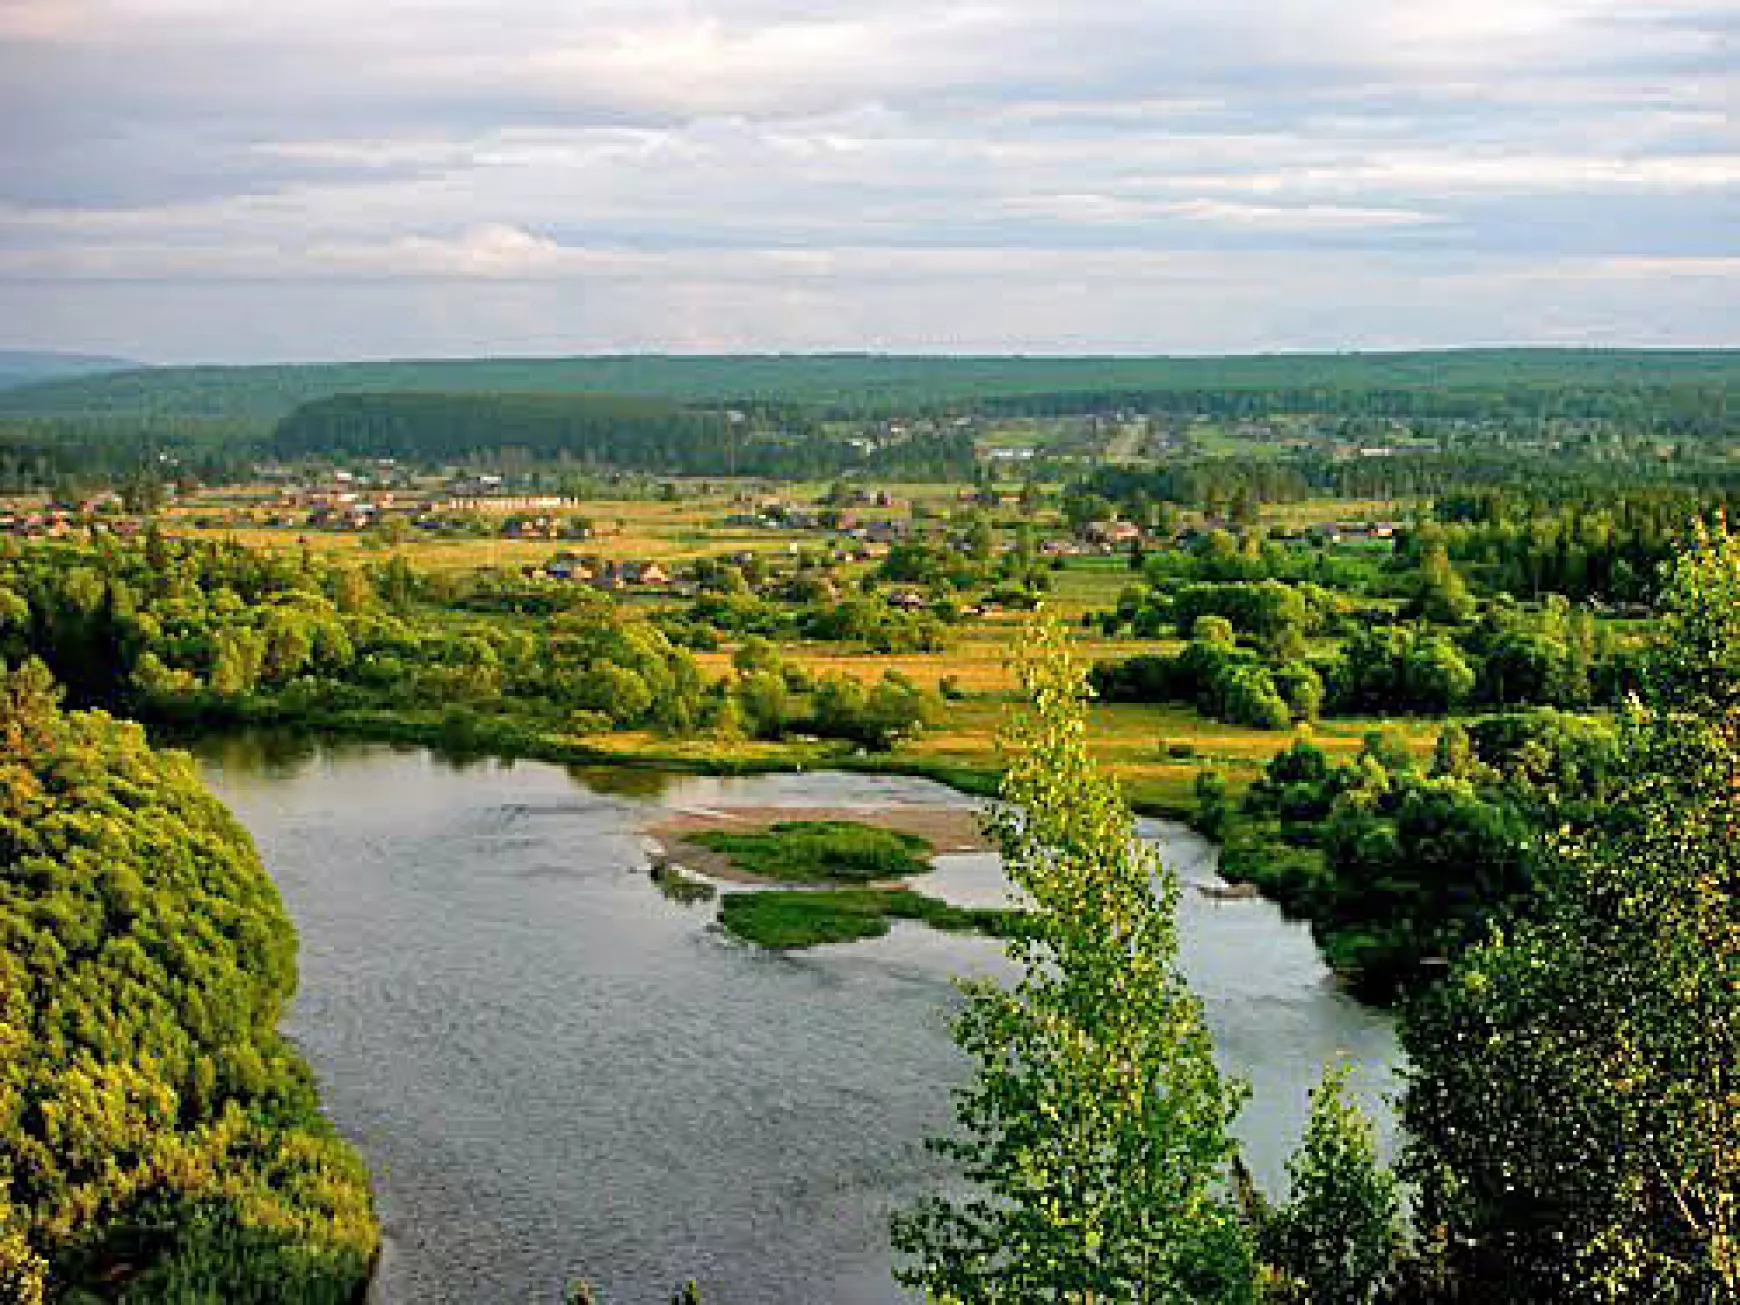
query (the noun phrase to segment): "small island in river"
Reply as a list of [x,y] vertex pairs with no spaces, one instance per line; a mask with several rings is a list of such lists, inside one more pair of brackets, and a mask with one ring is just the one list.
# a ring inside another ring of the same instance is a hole
[[931,857],[941,852],[981,852],[989,847],[973,811],[959,808],[903,806],[868,809],[712,809],[684,812],[647,830],[657,844],[653,870],[667,880],[684,871],[733,884],[770,886],[727,892],[720,905],[720,925],[732,936],[763,947],[788,949],[884,936],[896,919],[916,920],[947,931],[1006,934],[1020,916],[1015,910],[959,907],[909,888],[905,879],[929,871]]

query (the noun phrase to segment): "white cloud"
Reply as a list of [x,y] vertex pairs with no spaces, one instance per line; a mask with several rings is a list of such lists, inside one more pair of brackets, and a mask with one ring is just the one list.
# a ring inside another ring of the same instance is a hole
[[[1733,278],[1709,259],[1740,221],[1740,153],[1731,114],[1737,68],[1732,0],[1221,0],[986,1],[940,6],[918,0],[589,0],[400,0],[360,7],[348,0],[0,0],[0,278],[89,305],[123,282],[215,296],[252,294],[273,314],[293,283],[338,300],[354,285],[466,316],[428,286],[516,305],[492,321],[539,339],[595,338],[537,286],[607,285],[628,317],[678,332],[750,345],[757,304],[771,345],[834,344],[917,341],[931,329],[1043,334],[1045,303],[1059,336],[1077,338],[1088,286],[1135,335],[1174,297],[1246,305],[1252,345],[1314,328],[1406,336],[1417,328],[1410,276],[1446,296],[1438,318],[1476,337],[1480,320],[1454,299],[1563,334],[1583,304],[1603,331],[1630,314],[1638,332],[1708,330],[1709,315],[1654,300],[1644,267],[1710,288]],[[1531,267],[1550,277],[1567,320],[1502,308]],[[978,324],[948,310],[945,290],[985,304],[990,286],[1006,323]],[[349,341],[369,315],[341,322],[296,295],[297,309]],[[383,342],[423,329],[404,311],[377,318]],[[37,306],[0,330],[26,331],[47,320]],[[1261,264],[1268,274],[1260,306],[1243,273]],[[144,313],[129,328],[150,336],[162,323]],[[1490,279],[1451,278],[1458,259]]]
[[1190,220],[1241,228],[1294,232],[1409,227],[1435,224],[1443,220],[1440,216],[1417,210],[1326,205],[1272,206],[1199,199],[1180,202],[1166,206],[1167,211]]

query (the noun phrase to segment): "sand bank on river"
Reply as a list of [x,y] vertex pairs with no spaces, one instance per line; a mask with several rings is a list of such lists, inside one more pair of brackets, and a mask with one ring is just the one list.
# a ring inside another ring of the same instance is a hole
[[756,832],[783,821],[846,821],[913,835],[924,839],[936,854],[986,851],[992,846],[980,828],[978,812],[974,808],[909,805],[889,805],[876,807],[762,806],[698,807],[669,813],[642,831],[655,843],[654,855],[677,863],[687,870],[728,882],[755,883],[763,881],[734,867],[729,856],[694,844],[688,836],[707,831]]

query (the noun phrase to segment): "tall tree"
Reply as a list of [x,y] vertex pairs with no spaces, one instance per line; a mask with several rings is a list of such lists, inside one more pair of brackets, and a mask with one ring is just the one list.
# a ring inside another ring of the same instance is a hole
[[1551,848],[1546,877],[1557,885],[1540,911],[1470,952],[1404,1028],[1413,1069],[1402,1107],[1412,1141],[1407,1162],[1421,1193],[1422,1227],[1433,1234],[1458,1300],[1717,1302],[1740,1299],[1740,924],[1735,895],[1740,873],[1740,540],[1718,532],[1701,536],[1667,575],[1662,635],[1623,731],[1628,779],[1604,825]]
[[978,1065],[973,1082],[956,1093],[957,1131],[930,1144],[958,1165],[969,1194],[931,1197],[894,1220],[894,1246],[908,1259],[896,1276],[941,1302],[1249,1302],[1255,1298],[1254,1252],[1229,1194],[1230,1127],[1244,1093],[1217,1070],[1200,1006],[1178,969],[1175,918],[1179,882],[1135,835],[1132,818],[1113,781],[1101,773],[1087,752],[1083,678],[1066,652],[1061,625],[1048,621],[1035,625],[1016,660],[1030,710],[1010,723],[1003,740],[1009,763],[1000,804],[988,818],[1029,923],[1006,947],[1019,975],[1010,987],[983,980],[964,984],[967,1004],[956,1025],[956,1041]]
[[1348,1067],[1330,1065],[1312,1096],[1311,1112],[1300,1148],[1289,1161],[1290,1201],[1263,1221],[1263,1250],[1276,1280],[1267,1293],[1271,1300],[1361,1305],[1374,1299],[1388,1277],[1400,1245],[1399,1203],[1394,1179],[1379,1162],[1373,1126],[1347,1095]]

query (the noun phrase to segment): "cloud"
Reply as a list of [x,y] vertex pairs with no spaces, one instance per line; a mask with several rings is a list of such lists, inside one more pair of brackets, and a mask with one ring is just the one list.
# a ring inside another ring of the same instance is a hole
[[1443,219],[1419,210],[1307,204],[1296,206],[1258,205],[1201,199],[1184,201],[1168,206],[1168,211],[1190,220],[1244,228],[1289,232],[1409,227],[1433,224]]
[[[1103,322],[1122,321],[1122,348],[1183,347],[1153,308],[1203,284],[1195,322],[1207,337],[1338,345],[1419,337],[1422,302],[1469,338],[1513,338],[1512,323],[1535,322],[1554,339],[1631,324],[1639,339],[1740,333],[1696,296],[1740,289],[1734,268],[1715,260],[1740,228],[1740,147],[1732,128],[1740,23],[1727,0],[1460,0],[1146,0],[976,0],[943,6],[912,0],[590,0],[404,0],[368,7],[341,0],[0,0],[0,343],[38,343],[45,328],[133,332],[123,353],[242,349],[240,334],[134,308],[145,294],[303,314],[274,328],[318,353],[323,338],[393,353],[410,349],[433,302],[442,322],[465,323],[464,297],[516,307],[473,319],[538,340],[580,342],[667,330],[686,339],[814,346],[928,340],[929,322],[961,319],[988,303],[1024,348],[1103,338]],[[1552,321],[1511,302],[1529,274],[1564,290]],[[1239,325],[1213,325],[1259,265],[1269,278]],[[1673,308],[1653,297],[1643,266],[1676,278]],[[400,307],[334,315],[321,302],[381,303],[397,294]],[[999,333],[963,320],[949,337]],[[622,326],[598,326],[613,301]]]

